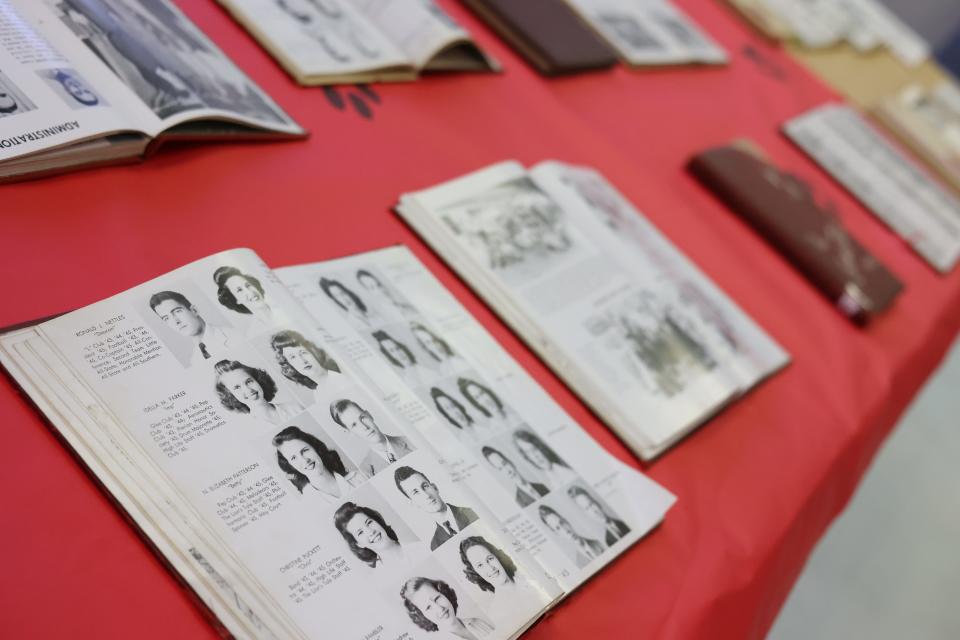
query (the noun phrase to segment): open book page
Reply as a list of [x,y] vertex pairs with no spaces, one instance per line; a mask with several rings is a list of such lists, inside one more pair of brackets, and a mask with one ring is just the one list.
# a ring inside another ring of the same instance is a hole
[[[67,29],[135,94],[161,121],[161,129],[196,119],[214,119],[291,134],[299,134],[303,131],[169,0],[39,0]],[[14,0],[18,7],[36,0]]]
[[138,132],[146,138],[160,132],[160,123],[115,76],[61,24],[52,18],[45,4],[0,0],[0,161],[117,132]]
[[[169,489],[169,485],[152,472],[150,464],[123,445],[130,435],[117,427],[101,401],[97,399],[41,334],[37,327],[33,327],[0,336],[0,362],[54,427],[64,443],[74,452],[156,549],[216,618],[237,638],[277,638],[271,629],[283,626],[265,610],[263,619],[254,610],[258,598],[245,589],[244,581],[218,549],[210,546],[203,525],[179,507],[179,499]],[[214,569],[212,562],[221,568]]]
[[639,66],[669,64],[700,63],[722,64],[727,61],[727,54],[689,18],[667,0],[567,0],[568,4],[581,15],[585,21],[607,41],[627,64]]
[[267,48],[298,81],[349,81],[350,76],[359,75],[365,77],[374,72],[389,74],[393,73],[412,78],[415,74],[409,55],[393,42],[349,0],[219,0],[223,5]]
[[[114,297],[38,326],[40,336],[99,408],[97,421],[129,460],[123,470],[153,483],[198,539],[217,554],[178,550],[215,584],[217,575],[240,595],[252,614],[277,637],[431,638],[436,628],[452,634],[467,628],[475,637],[512,638],[561,594],[556,583],[471,490],[449,477],[428,439],[402,415],[380,401],[378,383],[322,338],[311,319],[252,251],[232,251],[202,260]],[[460,547],[482,546],[509,574],[510,606],[494,607],[488,592],[465,571]],[[277,351],[277,340],[295,338],[327,373],[307,380],[289,365],[291,354]]]
[[828,104],[812,110],[786,123],[783,128],[787,136],[899,235],[934,268],[942,272],[949,272],[960,257],[960,200],[923,170],[918,164],[889,141],[850,106],[837,104]]
[[628,248],[593,216],[552,197],[517,163],[501,163],[429,190],[403,196],[398,210],[426,239],[640,456],[650,458],[740,394],[743,381],[720,362],[723,353],[711,351],[708,340],[691,330],[688,320],[672,317],[665,307],[663,285],[638,272],[636,260],[625,255]]
[[760,0],[764,9],[773,13],[789,27],[793,37],[806,47],[815,48],[825,48],[844,42],[860,51],[866,52],[881,47],[888,49],[903,65],[910,67],[918,65],[930,57],[930,46],[923,38],[880,2],[876,0],[818,0],[814,2],[797,2],[793,0]]
[[[650,295],[651,307],[646,311],[657,316],[682,328],[708,353],[718,368],[730,373],[744,391],[748,389],[789,362],[789,355],[686,257],[639,211],[599,173],[589,168],[571,166],[556,162],[546,162],[536,166],[531,172],[533,180],[567,209],[578,209],[585,220],[591,217],[606,229],[601,233],[624,243],[623,259],[634,262],[634,272],[644,283]],[[648,353],[640,360],[651,375],[664,362]],[[641,342],[656,342],[654,334],[645,334]]]
[[388,380],[380,371],[385,367],[396,373],[395,385],[384,389],[385,399],[414,420],[426,421],[423,414],[432,415],[429,439],[455,478],[475,489],[493,511],[567,590],[574,589],[661,521],[674,499],[669,492],[609,455],[588,436],[498,344],[406,248],[396,247],[327,262],[279,269],[277,274],[331,336],[333,342],[379,380]]
[[432,0],[353,0],[356,6],[394,42],[404,51],[418,69],[432,67],[431,60],[445,49],[459,43],[470,43],[470,36]]

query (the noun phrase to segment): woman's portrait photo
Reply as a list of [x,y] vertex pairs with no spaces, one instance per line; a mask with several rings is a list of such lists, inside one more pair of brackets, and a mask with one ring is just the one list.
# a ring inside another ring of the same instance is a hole
[[251,416],[277,425],[292,418],[302,412],[303,408],[295,402],[280,402],[274,401],[279,389],[271,376],[264,369],[248,366],[236,360],[223,359],[217,362],[214,368],[216,376],[215,389],[222,405],[230,411]]
[[478,442],[482,437],[477,424],[464,405],[454,397],[438,387],[432,387],[429,392],[430,396],[437,411],[452,428],[455,436],[468,442]]
[[275,321],[273,311],[267,299],[265,290],[260,281],[255,277],[244,273],[232,266],[225,266],[217,269],[212,276],[217,288],[217,298],[221,305],[229,310],[253,320],[247,334],[268,327]]
[[325,350],[306,338],[301,333],[291,330],[285,330],[271,336],[270,345],[282,374],[290,381],[320,396],[322,391],[331,386],[334,380],[343,377],[339,365]]
[[547,479],[551,486],[558,487],[569,483],[577,479],[577,474],[538,436],[529,430],[518,430],[513,433],[512,438],[514,445],[524,460],[540,471]]
[[454,351],[445,340],[439,337],[436,333],[420,322],[410,322],[409,329],[423,351],[428,355],[433,366],[446,375],[451,375],[465,367],[465,363]]
[[392,367],[410,386],[415,387],[425,386],[431,375],[419,362],[413,351],[405,344],[396,339],[385,330],[377,330],[371,334],[373,339],[376,343],[380,352],[384,358]]
[[493,469],[506,487],[512,492],[517,503],[521,507],[528,506],[549,493],[549,489],[545,484],[525,478],[518,469],[516,464],[500,451],[492,446],[484,446],[481,451],[484,458]]
[[582,535],[576,531],[570,521],[553,508],[542,503],[538,508],[538,513],[541,521],[574,555],[575,564],[581,569],[604,552],[604,546],[599,541]]
[[329,446],[320,438],[296,426],[288,426],[274,436],[272,442],[276,452],[276,459],[279,467],[301,495],[318,497],[327,503],[332,504],[338,502],[352,489],[363,483],[368,478],[351,466],[349,470],[343,458],[334,448]]
[[545,597],[518,568],[513,559],[503,550],[482,536],[471,536],[462,540],[459,545],[459,556],[462,563],[464,576],[482,592],[489,596],[489,603],[486,607],[487,612],[495,619],[509,619],[527,601],[543,601]]
[[394,315],[405,316],[417,314],[417,310],[393,289],[385,284],[383,280],[368,269],[361,269],[356,272],[356,280],[377,302],[382,309],[391,311]]
[[319,282],[320,288],[327,296],[346,316],[349,322],[356,328],[372,328],[383,324],[383,317],[364,301],[360,296],[337,280],[322,277]]
[[10,116],[34,110],[35,106],[6,75],[0,72],[0,118]]
[[44,69],[36,72],[59,97],[72,109],[80,109],[98,106],[107,106],[106,101],[94,91],[86,81],[74,69]]
[[465,616],[460,613],[460,605],[457,594],[446,581],[421,577],[415,577],[408,580],[401,589],[400,595],[407,612],[413,623],[427,632],[436,633],[439,638],[470,640],[476,640],[489,636],[495,629],[493,625],[482,618]]
[[499,430],[515,424],[518,420],[517,416],[510,408],[506,406],[497,394],[490,388],[471,378],[462,377],[457,379],[457,385],[461,395],[474,410],[474,416],[487,427],[492,430]]
[[333,517],[335,527],[343,538],[353,555],[371,569],[394,569],[410,562],[411,553],[410,547],[420,543],[416,539],[403,543],[395,528],[390,525],[379,510],[347,501],[337,509]]

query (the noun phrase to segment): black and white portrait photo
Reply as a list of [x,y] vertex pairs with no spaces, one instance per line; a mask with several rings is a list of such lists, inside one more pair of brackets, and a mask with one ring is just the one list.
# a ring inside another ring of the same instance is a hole
[[452,580],[420,575],[409,578],[400,589],[400,596],[403,605],[411,621],[422,630],[428,632],[430,636],[450,640],[477,640],[488,637],[495,631],[494,625],[479,615],[472,615],[466,611],[467,599],[464,594],[458,594]]
[[432,533],[430,537],[430,549],[435,550],[477,520],[478,516],[471,508],[452,504],[445,500],[439,487],[428,478],[426,474],[409,466],[403,466],[395,469],[394,476],[396,488],[413,506],[428,518],[432,526]]
[[352,289],[343,284],[340,280],[324,277],[319,280],[319,287],[330,300],[345,316],[354,328],[358,329],[379,327],[386,323],[384,316],[371,304],[366,301]]
[[512,433],[511,440],[514,448],[521,458],[539,471],[546,479],[550,486],[560,487],[576,479],[577,475],[563,459],[535,433],[527,429],[518,429]]
[[344,377],[338,364],[325,349],[303,336],[299,331],[285,330],[270,335],[270,347],[284,377],[301,388],[309,391],[316,401],[325,399],[328,392],[334,390],[343,383]]
[[209,361],[215,362],[226,357],[234,349],[243,344],[243,336],[226,323],[214,306],[192,284],[184,283],[175,290],[162,290],[152,294],[146,304],[150,311],[143,314],[149,325],[158,327],[157,334],[184,366],[192,366],[200,362]]
[[300,425],[289,425],[272,437],[272,444],[276,452],[277,466],[301,495],[308,498],[316,498],[327,504],[336,504],[353,489],[361,485],[367,479],[321,430],[311,423],[309,430],[305,423]]
[[525,477],[514,461],[500,450],[492,446],[487,445],[481,448],[481,454],[508,490],[513,494],[517,504],[521,507],[529,506],[542,497],[548,494],[550,490],[544,483]]
[[44,69],[36,71],[37,75],[44,80],[49,87],[72,109],[82,109],[100,106],[109,106],[105,99],[96,93],[88,82],[75,70],[71,69],[58,68],[56,69]]
[[433,368],[445,375],[451,375],[463,369],[467,365],[464,361],[452,348],[447,341],[440,336],[438,332],[430,328],[420,321],[410,321],[409,330],[422,350],[427,356]]
[[165,118],[187,111],[202,109],[221,109],[262,122],[280,123],[285,121],[270,102],[233,63],[167,0],[44,0],[64,22],[158,117]]
[[443,208],[439,213],[444,222],[478,260],[513,284],[521,283],[540,275],[548,267],[560,261],[567,260],[575,252],[578,242],[574,238],[561,207],[544,192],[529,177],[519,177],[503,183],[478,195]]
[[611,546],[628,534],[630,530],[629,526],[614,513],[610,507],[581,484],[573,484],[566,489],[566,493],[571,502],[586,516],[602,529],[603,540],[607,546]]
[[364,268],[356,271],[355,279],[362,289],[368,293],[370,298],[376,300],[376,304],[387,313],[399,316],[416,316],[418,311],[398,292],[387,282],[385,277],[376,273],[372,268]]
[[31,111],[35,108],[35,104],[27,98],[27,97],[0,69],[0,118],[11,116]]
[[301,413],[304,409],[300,404],[294,401],[279,400],[278,395],[280,389],[271,374],[262,368],[246,364],[238,360],[223,359],[214,364],[215,391],[223,407],[230,411],[276,425],[280,425]]
[[422,543],[395,511],[378,494],[371,492],[361,492],[337,508],[333,515],[333,525],[343,539],[352,555],[366,567],[378,571],[395,571],[407,565],[422,554],[417,552]]
[[533,584],[511,555],[501,546],[482,535],[472,535],[461,540],[459,544],[459,553],[463,574],[467,581],[476,587],[487,602],[485,608],[494,620],[508,618],[517,610],[519,603],[541,601],[543,596],[539,591],[540,587]]
[[457,377],[456,383],[461,398],[466,401],[466,405],[473,409],[472,413],[481,431],[497,432],[515,425],[520,421],[519,417],[492,388],[477,380],[478,376],[474,375]]
[[590,537],[575,529],[568,514],[563,516],[556,508],[547,504],[542,504],[537,507],[539,518],[546,528],[552,532],[557,541],[571,556],[577,567],[582,568],[600,556],[603,552],[605,547],[599,540]]
[[385,432],[378,419],[372,412],[355,400],[348,398],[342,398],[331,403],[329,407],[330,416],[333,422],[355,439],[358,443],[362,443],[366,453],[359,465],[361,470],[366,474],[372,476],[416,450],[414,446],[405,436]]
[[276,319],[265,289],[258,278],[232,266],[224,266],[216,269],[213,274],[213,281],[216,287],[217,299],[224,308],[236,314],[240,322],[247,322],[247,335],[271,328]]
[[483,440],[488,436],[486,423],[479,422],[477,418],[479,411],[473,407],[468,407],[468,402],[457,393],[452,385],[447,385],[448,390],[439,386],[431,387],[428,392],[429,396],[429,406],[433,407],[457,439],[467,444],[477,443]]
[[404,342],[397,338],[400,334],[396,331],[390,331],[381,329],[373,332],[371,336],[383,358],[411,387],[419,387],[427,385],[436,376],[423,364],[427,360],[420,352],[414,353],[414,344],[408,341]]

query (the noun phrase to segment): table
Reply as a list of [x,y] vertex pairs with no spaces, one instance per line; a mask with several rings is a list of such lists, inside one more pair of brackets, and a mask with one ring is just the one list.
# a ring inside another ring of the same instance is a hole
[[[443,2],[506,67],[501,75],[441,75],[410,84],[375,87],[379,104],[366,97],[373,119],[333,108],[320,89],[298,89],[259,47],[210,0],[179,1],[184,10],[290,113],[313,132],[306,143],[171,145],[148,162],[3,187],[0,273],[8,291],[0,308],[0,326],[83,306],[202,256],[235,246],[252,246],[272,266],[314,261],[405,242],[566,410],[612,453],[639,467],[627,450],[388,209],[401,192],[423,188],[504,158],[528,163],[551,158],[592,165],[604,173],[795,357],[792,366],[728,409],[645,471],[680,497],[662,526],[575,594],[526,635],[530,640],[580,638],[760,638],[765,635],[816,541],[847,502],[874,453],[960,328],[960,273],[940,278],[779,135],[777,124],[836,95],[740,23],[720,2],[680,1],[727,49],[733,58],[730,67],[636,71],[625,69],[548,81],[539,77],[457,3]],[[216,633],[167,571],[11,385],[0,385],[0,419],[7,440],[0,452],[0,482],[5,488],[0,544],[4,579],[0,587],[0,626],[9,637],[137,638],[215,638]],[[682,171],[694,151],[744,135],[758,141],[775,161],[810,180],[819,196],[836,202],[849,229],[897,273],[909,287],[894,309],[865,331],[851,326],[772,250]]]

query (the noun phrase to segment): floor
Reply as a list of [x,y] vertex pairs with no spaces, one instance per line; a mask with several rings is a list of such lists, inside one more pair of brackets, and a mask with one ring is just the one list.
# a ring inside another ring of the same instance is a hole
[[850,505],[819,544],[770,633],[768,640],[847,640],[960,639],[960,427],[960,341],[931,380],[878,455]]

